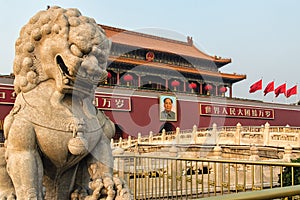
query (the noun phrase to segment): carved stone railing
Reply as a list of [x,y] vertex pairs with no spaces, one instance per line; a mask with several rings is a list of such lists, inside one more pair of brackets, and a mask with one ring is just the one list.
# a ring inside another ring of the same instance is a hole
[[[232,193],[240,193],[259,190],[284,186],[283,179],[279,178],[286,167],[292,167],[291,172],[294,178],[295,169],[300,167],[300,163],[291,163],[292,151],[291,145],[284,148],[284,154],[282,159],[273,159],[265,160],[259,156],[259,149],[255,146],[251,146],[250,151],[250,156],[246,159],[225,159],[222,155],[222,146],[214,146],[211,156],[201,157],[194,156],[185,158],[180,150],[180,146],[173,145],[168,151],[164,151],[154,155],[128,154],[123,151],[119,151],[123,148],[117,148],[113,151],[114,159],[114,173],[124,179],[133,193],[134,199],[145,199],[150,196],[156,199],[160,198],[175,199],[181,198],[188,199],[201,198]],[[243,198],[246,199],[257,199],[255,198]],[[291,183],[296,180],[292,178]],[[230,200],[236,198],[226,198]]]
[[175,131],[171,132],[167,132],[164,130],[160,133],[154,134],[151,130],[147,136],[143,136],[139,132],[137,139],[132,139],[130,135],[128,139],[124,139],[120,138],[119,141],[112,141],[111,143],[112,147],[117,147],[127,148],[137,144],[184,144],[217,145],[256,145],[269,146],[284,147],[288,145],[295,147],[300,147],[300,127],[280,126],[270,126],[269,122],[264,125],[260,126],[243,126],[239,123],[235,126],[227,126],[219,127],[215,124],[212,125],[212,127],[202,128],[198,128],[195,124],[192,129],[186,130],[181,130],[178,126]]

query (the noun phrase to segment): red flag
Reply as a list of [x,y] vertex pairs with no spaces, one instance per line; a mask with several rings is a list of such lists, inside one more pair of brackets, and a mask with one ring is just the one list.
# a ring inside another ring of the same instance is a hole
[[286,92],[286,83],[283,84],[279,86],[275,89],[275,97],[276,97],[280,96],[278,95],[282,93],[285,94]]
[[264,96],[268,93],[274,91],[274,81],[273,81],[269,83],[264,90]]
[[253,93],[257,91],[257,90],[261,90],[262,88],[262,79],[258,81],[251,85],[250,88],[249,93]]
[[286,97],[288,98],[293,95],[297,94],[297,85],[294,86],[286,91]]

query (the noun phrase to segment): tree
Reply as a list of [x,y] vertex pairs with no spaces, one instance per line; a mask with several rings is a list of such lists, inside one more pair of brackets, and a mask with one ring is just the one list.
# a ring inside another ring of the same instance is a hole
[[[285,168],[284,169],[282,175],[283,186],[291,186],[292,184],[292,167],[287,167]],[[300,167],[294,167],[294,185],[299,185],[300,183]],[[292,163],[300,163],[300,158],[299,158],[295,160],[291,160]],[[280,184],[281,180],[281,174],[279,174],[279,179],[278,181]]]

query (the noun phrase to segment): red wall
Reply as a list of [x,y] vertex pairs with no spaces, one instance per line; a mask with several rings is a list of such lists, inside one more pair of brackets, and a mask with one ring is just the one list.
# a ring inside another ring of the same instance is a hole
[[[174,128],[179,127],[183,130],[188,129],[192,129],[193,125],[197,125],[199,127],[211,127],[214,122],[219,126],[236,126],[237,123],[241,123],[244,126],[261,126],[268,122],[272,126],[283,126],[287,125],[300,127],[300,106],[292,106],[266,103],[251,101],[246,101],[230,100],[230,105],[238,106],[261,107],[274,110],[274,119],[249,118],[237,117],[204,116],[200,114],[200,104],[209,102],[212,100],[207,97],[196,97],[191,100],[186,100],[191,96],[179,96],[177,103],[177,121],[173,122],[167,122]],[[154,134],[158,133],[164,125],[165,121],[160,121],[159,116],[159,99],[160,93],[156,92],[141,92],[138,94],[123,95],[118,93],[115,97],[120,96],[129,99],[131,106],[131,111],[109,110],[105,111],[106,115],[116,124],[121,128],[123,136],[130,135],[136,137],[140,133],[143,135],[148,135],[151,130]],[[0,92],[7,92],[4,98],[0,99],[0,120],[3,120],[12,108],[12,103],[14,99],[12,94],[13,90],[12,86],[8,87],[7,85],[1,86],[0,84]],[[96,93],[100,95],[113,96],[108,89],[106,92]]]
[[4,120],[5,116],[7,116],[12,108],[12,105],[10,105],[0,104],[0,120]]
[[[260,126],[266,124],[267,122],[272,126],[285,126],[288,124],[291,126],[300,126],[300,105],[297,110],[276,108],[272,108],[274,111],[274,119],[249,118],[235,117],[206,116],[200,114],[200,102],[182,101],[179,100],[177,104],[177,111],[178,117],[176,122],[169,122],[175,127],[179,127],[183,130],[186,129],[192,129],[193,125],[197,125],[199,127],[211,127],[214,122],[219,126],[236,126],[237,123],[241,123],[244,126]],[[122,128],[124,132],[133,136],[137,136],[138,132],[140,132],[144,135],[149,133],[150,130],[156,133],[159,131],[165,122],[159,120],[159,102],[158,98],[138,97],[134,96],[131,99],[132,109],[130,112],[118,111],[104,111],[110,118],[112,120]],[[266,106],[265,104],[261,103],[261,106]]]

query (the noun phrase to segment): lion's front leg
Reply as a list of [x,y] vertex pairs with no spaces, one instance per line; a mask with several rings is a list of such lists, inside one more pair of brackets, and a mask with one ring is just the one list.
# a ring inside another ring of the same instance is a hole
[[125,182],[117,177],[113,177],[113,157],[110,145],[110,142],[106,136],[103,136],[96,148],[90,153],[90,158],[88,161],[88,170],[91,180],[92,180],[89,185],[92,190],[93,190],[93,194],[87,197],[86,196],[86,200],[96,200],[104,198],[107,200],[119,199],[128,200],[132,199],[130,192]]
[[89,170],[90,176],[91,174],[91,181],[89,184],[90,189],[93,191],[92,195],[85,199],[88,200],[97,200],[104,197],[108,200],[113,200],[115,197],[116,192],[115,189],[112,175],[109,173],[102,173],[101,168],[101,163],[97,162],[90,165]]
[[11,178],[16,191],[16,195],[18,200],[26,199],[42,199],[42,183],[43,169],[41,160],[39,154],[37,150],[37,144],[34,130],[32,124],[27,121],[23,119],[15,119],[9,131],[7,139],[6,159],[7,161],[7,170]]
[[4,147],[0,147],[0,185],[0,200],[11,200],[16,199],[15,194],[14,186],[13,185],[11,179],[8,174],[6,168],[5,153],[5,149]]
[[91,180],[92,180],[89,185],[93,192],[92,196],[91,196],[86,199],[91,199],[95,200],[101,198],[101,196],[105,196],[107,200],[111,200],[115,198],[115,192],[113,179],[112,174],[113,176],[113,159],[112,152],[110,146],[110,142],[108,138],[104,135],[103,134],[99,142],[92,152],[90,152],[90,157],[87,161],[88,166],[88,170]]

